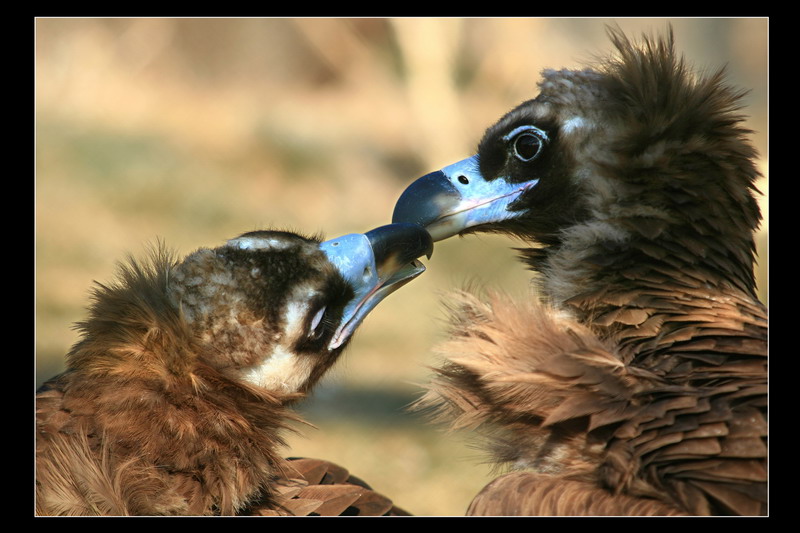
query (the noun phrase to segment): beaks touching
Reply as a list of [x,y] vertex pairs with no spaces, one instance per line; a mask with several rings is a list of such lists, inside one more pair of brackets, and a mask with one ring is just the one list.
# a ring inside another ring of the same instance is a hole
[[433,241],[428,232],[419,225],[407,223],[398,223],[379,227],[364,234],[349,234],[320,243],[320,248],[327,256],[330,261],[353,286],[356,295],[345,307],[343,316],[327,349],[332,350],[342,346],[351,336],[367,315],[387,296],[424,272],[426,268],[417,259],[424,255],[430,258],[433,251]]

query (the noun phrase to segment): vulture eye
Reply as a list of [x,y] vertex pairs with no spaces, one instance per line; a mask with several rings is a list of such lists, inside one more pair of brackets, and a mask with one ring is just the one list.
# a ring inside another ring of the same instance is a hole
[[517,136],[513,142],[514,155],[521,161],[528,162],[534,159],[540,152],[543,146],[543,140],[537,134],[526,132]]
[[325,305],[317,311],[313,317],[309,328],[309,332],[308,336],[311,338],[319,338],[324,328],[322,326],[322,320],[324,316],[326,309]]

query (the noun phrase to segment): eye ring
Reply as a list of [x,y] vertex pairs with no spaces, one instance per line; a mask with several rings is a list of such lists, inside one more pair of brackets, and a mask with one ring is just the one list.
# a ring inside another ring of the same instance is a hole
[[524,125],[515,128],[508,133],[503,138],[504,142],[512,142],[513,154],[518,160],[524,162],[529,162],[536,158],[542,150],[544,146],[549,140],[547,133],[536,126],[530,125]]
[[530,162],[538,156],[544,146],[543,139],[539,136],[530,132],[524,132],[514,138],[513,143],[514,156],[519,160],[523,162]]

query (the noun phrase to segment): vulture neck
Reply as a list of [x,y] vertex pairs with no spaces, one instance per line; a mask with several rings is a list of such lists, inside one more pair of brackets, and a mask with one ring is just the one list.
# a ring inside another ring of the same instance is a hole
[[625,362],[650,358],[664,336],[679,331],[687,341],[701,330],[720,332],[720,328],[760,339],[766,336],[766,311],[756,297],[753,270],[753,240],[749,231],[746,238],[698,232],[696,227],[660,225],[649,227],[639,219],[613,225],[595,220],[569,229],[561,243],[545,248],[522,250],[523,258],[541,273],[541,292],[555,304],[569,311],[603,338],[614,340],[621,349]]
[[[175,508],[144,507],[133,514],[233,514],[255,496],[270,502],[269,485],[283,463],[278,450],[283,443],[279,434],[293,417],[285,405],[291,398],[255,388],[231,379],[204,361],[212,360],[170,301],[166,290],[169,268],[162,266],[149,272],[134,265],[123,273],[125,283],[110,287],[100,286],[96,291],[88,320],[78,325],[83,338],[68,355],[68,371],[63,375],[65,404],[63,408],[82,418],[93,436],[89,443],[94,453],[106,454],[119,464],[151,477],[182,504]],[[169,498],[155,498],[155,506]]]

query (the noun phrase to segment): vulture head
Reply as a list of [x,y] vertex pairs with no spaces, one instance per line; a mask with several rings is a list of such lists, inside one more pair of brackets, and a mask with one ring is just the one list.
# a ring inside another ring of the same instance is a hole
[[544,292],[558,302],[609,284],[622,264],[661,261],[678,271],[686,267],[705,272],[710,284],[753,291],[753,232],[761,218],[753,193],[757,171],[753,161],[755,154],[737,111],[741,94],[725,85],[722,71],[704,78],[696,77],[674,50],[672,36],[637,46],[616,30],[611,33],[618,55],[589,70],[544,70],[538,96],[515,107],[485,131],[475,155],[419,178],[404,191],[394,209],[393,222],[412,222],[425,226],[436,240],[478,232],[510,233],[537,247],[522,251],[525,261],[542,275]]
[[67,371],[44,384],[37,395],[37,511],[41,514],[236,514],[258,501],[261,508],[283,508],[276,488],[292,469],[277,455],[284,426],[292,417],[285,406],[309,390],[336,361],[367,314],[389,294],[425,271],[418,258],[432,253],[431,237],[417,225],[398,224],[324,241],[282,231],[256,231],[244,234],[215,249],[202,248],[179,262],[160,250],[148,265],[133,260],[121,267],[118,283],[96,287],[88,319],[78,325],[83,336],[67,356]]
[[291,393],[308,391],[335,362],[367,314],[387,296],[423,272],[425,268],[415,259],[432,252],[432,243],[425,231],[408,223],[381,227],[364,234],[350,234],[323,242],[284,232],[258,231],[244,234],[215,249],[202,249],[189,256],[171,271],[167,294],[192,334],[204,343],[207,362],[232,379],[274,392]]
[[515,107],[483,133],[476,154],[419,178],[404,191],[395,206],[393,221],[423,225],[436,240],[477,232],[498,232],[519,237],[529,246],[521,251],[524,262],[538,274],[539,297],[522,302],[496,295],[486,298],[464,292],[452,297],[451,337],[440,350],[445,359],[419,406],[429,407],[458,427],[475,427],[487,436],[493,459],[520,471],[498,478],[476,497],[468,511],[473,514],[697,514],[764,514],[766,510],[767,312],[754,293],[754,232],[761,219],[755,196],[755,154],[739,113],[741,93],[725,85],[722,73],[696,77],[674,50],[672,36],[633,43],[617,30],[610,31],[617,54],[586,70],[545,70],[538,96]]

